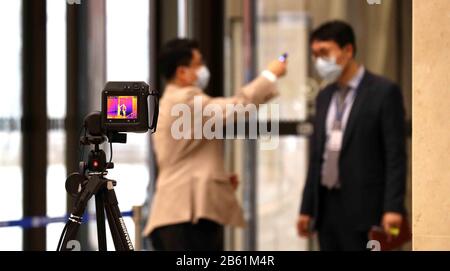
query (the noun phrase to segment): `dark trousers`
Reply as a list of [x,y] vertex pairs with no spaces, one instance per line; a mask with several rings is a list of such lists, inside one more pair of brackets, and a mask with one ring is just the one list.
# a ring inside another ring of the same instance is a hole
[[343,208],[341,193],[338,189],[328,190],[324,187],[321,194],[321,212],[322,214],[318,223],[318,233],[320,249],[322,251],[360,251],[367,250],[366,248],[368,240],[368,232],[358,231],[354,229],[354,225],[350,225]]
[[150,237],[154,248],[159,251],[223,251],[224,237],[223,226],[215,222],[208,220],[200,220],[197,224],[189,223],[184,223],[171,225],[158,228],[154,230]]

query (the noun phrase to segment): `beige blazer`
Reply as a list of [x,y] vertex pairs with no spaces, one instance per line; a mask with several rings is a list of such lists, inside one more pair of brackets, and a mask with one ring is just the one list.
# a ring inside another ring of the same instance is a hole
[[[148,235],[156,228],[168,225],[189,222],[195,223],[202,218],[209,219],[224,225],[244,226],[245,224],[242,211],[230,182],[230,176],[224,171],[224,148],[222,140],[214,139],[174,139],[171,133],[172,124],[180,116],[172,116],[171,111],[174,105],[185,104],[194,112],[194,97],[202,97],[203,110],[208,104],[217,104],[225,112],[226,104],[262,104],[278,94],[274,84],[264,77],[260,76],[249,84],[243,87],[236,96],[228,97],[213,98],[203,93],[201,89],[194,87],[180,88],[174,85],[168,85],[160,101],[160,110],[157,130],[153,137],[153,144],[159,171],[156,183],[156,189],[149,216],[143,235]],[[224,123],[227,117],[224,113]]]

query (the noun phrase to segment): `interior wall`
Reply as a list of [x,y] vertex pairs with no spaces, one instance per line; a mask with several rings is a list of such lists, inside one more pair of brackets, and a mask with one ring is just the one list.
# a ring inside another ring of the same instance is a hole
[[448,74],[448,60],[450,56],[450,52],[444,48],[448,48],[450,44],[450,17],[446,11],[450,10],[450,0],[436,0],[432,1],[413,1],[413,8],[413,109],[413,205],[413,250],[450,250],[450,235],[448,230],[450,223],[449,209],[450,179],[449,163],[450,143],[449,137],[450,125],[449,117],[450,113],[450,93],[448,89],[450,78]]

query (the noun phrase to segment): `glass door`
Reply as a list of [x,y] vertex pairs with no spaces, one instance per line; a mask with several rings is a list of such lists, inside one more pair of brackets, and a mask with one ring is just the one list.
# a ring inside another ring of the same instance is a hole
[[257,71],[264,70],[268,63],[279,55],[287,52],[289,65],[288,74],[276,84],[281,95],[270,102],[279,105],[280,126],[278,146],[270,150],[264,150],[261,146],[261,139],[256,150],[257,162],[257,187],[256,191],[257,211],[256,215],[258,228],[256,237],[258,250],[306,250],[308,246],[307,240],[298,238],[295,226],[307,169],[308,139],[297,130],[297,134],[286,131],[283,127],[290,126],[300,127],[301,123],[307,120],[308,115],[307,104],[307,95],[310,91],[308,83],[308,43],[309,21],[308,15],[304,12],[301,1],[258,0],[256,6],[256,39]]
[[243,140],[237,140],[227,143],[227,165],[229,169],[239,173],[241,180],[240,196],[243,204],[247,222],[251,222],[246,230],[232,230],[227,239],[228,249],[247,250],[309,250],[309,243],[307,239],[300,239],[296,232],[296,221],[307,169],[308,145],[307,135],[312,131],[308,120],[311,113],[310,105],[317,89],[309,78],[308,37],[310,26],[310,20],[305,10],[303,1],[249,0],[241,2],[226,1],[225,39],[226,43],[225,58],[226,76],[225,91],[227,95],[231,95],[245,83],[249,74],[256,76],[264,69],[269,62],[285,52],[289,56],[289,69],[287,75],[276,83],[281,95],[268,103],[277,105],[279,120],[279,135],[274,140],[276,146],[270,149],[264,148],[262,139],[258,139],[255,145]]

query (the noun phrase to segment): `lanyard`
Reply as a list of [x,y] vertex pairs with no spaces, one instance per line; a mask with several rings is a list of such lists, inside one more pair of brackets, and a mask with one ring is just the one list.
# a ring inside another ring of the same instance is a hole
[[[340,108],[339,103],[339,94],[336,94],[335,96],[336,112],[335,117],[335,121],[342,123],[343,116],[347,107],[347,106],[351,101],[348,97],[350,93],[348,93],[345,97],[343,103],[342,108]],[[354,98],[356,94],[356,91],[354,91],[353,96],[351,99],[355,99]],[[352,90],[348,91],[351,92],[351,91]]]

